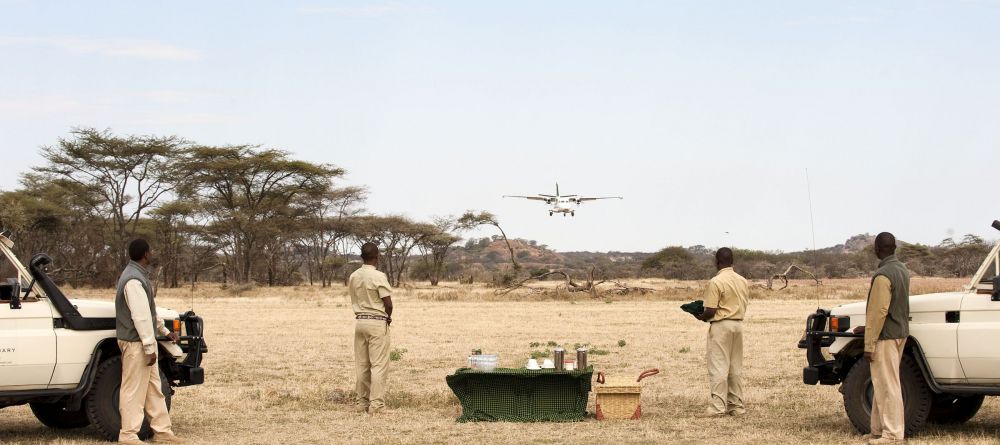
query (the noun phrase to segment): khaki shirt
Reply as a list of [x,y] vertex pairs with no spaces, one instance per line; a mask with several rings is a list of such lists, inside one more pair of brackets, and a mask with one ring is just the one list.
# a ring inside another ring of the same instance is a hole
[[392,289],[385,274],[370,265],[364,265],[351,274],[348,283],[349,292],[351,297],[353,309],[356,315],[363,314],[387,316],[382,298],[391,297]]
[[733,320],[740,320],[744,318],[749,299],[750,292],[747,280],[735,272],[731,266],[720,270],[710,281],[703,296],[704,308],[717,308],[717,312],[710,321]]
[[889,308],[892,298],[891,283],[888,277],[880,275],[873,280],[870,297],[866,311],[866,322],[864,336],[864,351],[873,353],[889,312]]

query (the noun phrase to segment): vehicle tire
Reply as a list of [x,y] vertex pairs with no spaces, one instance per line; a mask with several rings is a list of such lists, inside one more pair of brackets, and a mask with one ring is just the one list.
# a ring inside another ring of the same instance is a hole
[[81,408],[75,411],[65,410],[65,403],[30,403],[31,410],[35,416],[40,422],[49,427],[59,429],[73,429],[88,426],[90,422],[85,410]]
[[[908,438],[922,428],[927,421],[931,406],[932,394],[915,359],[908,354],[903,356],[900,367],[900,380],[904,403],[905,421],[906,425],[905,434]],[[845,410],[851,422],[857,431],[863,434],[870,434],[871,409],[874,393],[871,381],[871,374],[870,365],[867,360],[861,359],[850,369],[841,389],[843,394]]]
[[959,424],[967,422],[974,417],[981,407],[985,398],[983,395],[967,396],[959,396],[944,394],[936,394],[933,399],[928,420],[930,423],[939,424]]
[[[111,441],[117,441],[121,425],[121,419],[119,411],[119,392],[121,384],[122,372],[121,356],[116,356],[101,363],[90,391],[84,399],[84,406],[90,421],[105,439]],[[161,370],[160,373],[161,385],[166,401],[168,412],[171,404],[171,397],[169,384]],[[138,435],[143,440],[151,436],[152,432],[147,418],[143,423],[142,427]]]

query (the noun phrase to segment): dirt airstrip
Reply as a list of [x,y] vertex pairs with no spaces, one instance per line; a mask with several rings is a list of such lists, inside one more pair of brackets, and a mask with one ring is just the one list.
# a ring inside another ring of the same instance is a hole
[[[393,346],[400,360],[392,362],[389,404],[393,413],[375,418],[351,412],[353,316],[344,288],[323,289],[316,287],[259,288],[237,294],[213,285],[195,290],[194,309],[205,318],[210,352],[205,358],[206,384],[176,390],[172,411],[176,432],[197,444],[390,444],[597,443],[616,444],[683,443],[769,444],[776,443],[858,443],[860,437],[848,423],[837,388],[801,384],[804,352],[796,348],[807,314],[817,309],[864,298],[867,280],[832,280],[819,288],[800,281],[779,292],[756,290],[746,330],[745,387],[749,413],[745,418],[698,419],[707,395],[704,355],[706,326],[680,310],[677,305],[698,298],[703,282],[649,281],[643,283],[661,291],[640,297],[593,298],[589,295],[560,293],[494,296],[490,288],[449,283],[440,287],[410,286],[394,295]],[[456,424],[459,407],[443,378],[463,365],[470,349],[499,353],[501,366],[521,367],[533,351],[544,352],[552,342],[568,346],[587,343],[604,355],[591,355],[590,363],[610,375],[636,375],[645,368],[661,368],[662,374],[646,379],[642,397],[644,418],[639,421],[523,424],[501,423]],[[101,444],[91,429],[58,431],[42,426],[25,406],[0,409],[0,444]],[[929,427],[910,444],[991,444],[1000,442],[1000,399],[988,398],[978,416],[964,426]],[[191,290],[161,289],[158,305],[182,310],[192,307]],[[963,280],[914,279],[914,293],[958,289]],[[113,292],[106,290],[68,290],[70,296],[109,300]]]

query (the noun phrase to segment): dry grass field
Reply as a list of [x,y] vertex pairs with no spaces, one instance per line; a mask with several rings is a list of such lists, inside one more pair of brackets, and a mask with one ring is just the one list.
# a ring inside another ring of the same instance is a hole
[[[704,359],[706,325],[679,310],[678,304],[698,298],[702,283],[654,281],[644,283],[661,290],[651,295],[602,299],[583,294],[511,295],[500,297],[479,286],[408,287],[397,291],[392,343],[405,354],[391,365],[390,414],[373,418],[351,412],[353,317],[344,288],[259,288],[237,294],[212,286],[197,289],[193,304],[190,289],[161,290],[158,305],[179,309],[193,308],[205,318],[210,351],[204,362],[208,378],[204,385],[177,389],[172,411],[176,432],[198,444],[448,444],[585,443],[592,444],[705,443],[749,444],[800,443],[858,443],[859,438],[846,419],[837,387],[805,386],[800,382],[805,353],[796,348],[806,315],[816,309],[863,298],[867,280],[831,280],[819,288],[800,281],[781,291],[756,290],[746,331],[745,385],[749,414],[743,418],[698,419],[708,395]],[[636,375],[643,369],[657,367],[664,372],[645,381],[642,421],[523,424],[505,423],[455,423],[460,408],[443,378],[462,365],[472,348],[499,353],[502,366],[521,367],[533,350],[544,350],[550,340],[565,345],[588,343],[608,354],[590,356],[592,364],[611,375]],[[42,426],[25,406],[0,409],[0,444],[99,444],[92,430],[55,431]],[[983,444],[1000,442],[1000,400],[988,399],[978,417],[961,427],[930,427],[911,444]],[[914,292],[927,292],[959,288],[963,280],[916,279]],[[67,292],[73,296],[108,299],[112,293],[103,289]]]

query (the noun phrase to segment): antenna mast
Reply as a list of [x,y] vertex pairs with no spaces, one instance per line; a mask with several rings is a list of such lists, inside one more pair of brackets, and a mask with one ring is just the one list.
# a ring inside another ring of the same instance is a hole
[[812,238],[812,248],[814,252],[816,249],[816,243],[814,223],[813,208],[811,194],[811,187],[808,172],[808,168],[806,168],[805,171],[807,186],[808,201],[809,205],[810,222]]

